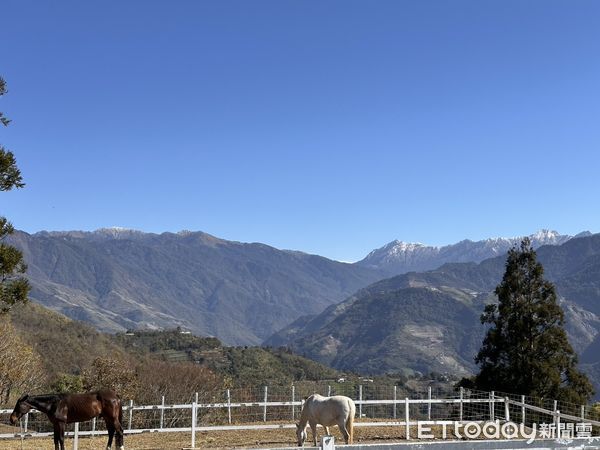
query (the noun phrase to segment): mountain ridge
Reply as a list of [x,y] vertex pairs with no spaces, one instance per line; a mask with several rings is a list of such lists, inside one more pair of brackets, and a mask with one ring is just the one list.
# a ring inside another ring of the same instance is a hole
[[72,318],[89,322],[100,330],[112,332],[141,327],[155,329],[183,326],[197,334],[218,336],[226,344],[250,345],[259,343],[278,329],[307,312],[316,313],[381,277],[377,271],[331,260],[316,255],[280,250],[264,244],[226,241],[202,232],[193,232],[153,234],[121,229],[92,232],[42,232],[31,235],[24,232],[15,232],[9,240],[23,251],[29,267],[27,275],[32,286],[31,298],[39,303]]
[[363,259],[354,263],[361,266],[383,271],[389,275],[393,275],[416,271],[432,270],[446,263],[453,262],[480,262],[486,259],[506,253],[511,247],[517,244],[525,237],[529,238],[534,248],[538,248],[544,245],[559,245],[575,237],[582,237],[590,235],[589,231],[582,232],[574,236],[561,234],[552,230],[543,229],[533,234],[526,236],[507,238],[497,237],[474,241],[467,239],[462,240],[456,243],[442,246],[430,246],[420,243],[409,243],[397,240],[392,241],[379,248],[372,251]]
[[[114,227],[90,231],[43,231],[32,234],[17,232],[10,238],[24,253],[29,266],[28,276],[32,285],[32,299],[72,318],[90,323],[100,330],[114,332],[134,328],[162,329],[180,326],[202,335],[216,336],[227,344],[256,345],[308,314],[316,317],[325,310],[340,308],[338,303],[385,277],[385,272],[354,264],[340,262],[294,250],[280,250],[266,244],[230,241],[199,231],[150,233],[124,228]],[[443,282],[445,286],[462,292],[477,291],[483,283],[489,285],[497,274],[494,270],[488,273],[475,263],[447,263],[428,275],[408,273],[404,287],[421,287]],[[573,277],[570,289],[578,295],[584,295],[578,285],[579,280]],[[589,333],[581,332],[582,339],[588,339]],[[391,282],[383,280],[381,286]]]
[[[293,351],[327,363],[338,369],[346,369],[350,361],[356,370],[377,374],[381,372],[432,370],[462,375],[475,371],[474,357],[481,344],[485,329],[478,321],[485,305],[496,300],[493,291],[502,278],[505,268],[505,255],[475,263],[449,263],[431,271],[406,273],[378,281],[360,290],[339,304],[330,306],[320,315],[301,318],[266,340],[264,344],[289,346]],[[600,234],[570,239],[559,246],[545,245],[537,249],[538,259],[545,268],[544,276],[556,285],[560,303],[565,313],[565,327],[572,345],[582,357],[583,366],[593,377],[596,388],[600,387],[600,356],[597,352],[600,332]],[[367,347],[355,344],[372,340],[371,333],[382,334],[378,344]],[[361,323],[374,324],[370,328]],[[456,316],[456,311],[462,311],[462,315]]]

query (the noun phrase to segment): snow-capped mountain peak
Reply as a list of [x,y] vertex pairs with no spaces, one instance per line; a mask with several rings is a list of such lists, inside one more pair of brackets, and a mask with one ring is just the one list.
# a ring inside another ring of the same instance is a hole
[[396,240],[394,240],[383,247],[391,252],[395,252],[395,253],[407,251],[413,251],[419,248],[427,247],[424,244],[416,242],[417,243],[412,243]]
[[[372,251],[362,260],[357,264],[385,271],[391,274],[399,274],[414,271],[430,270],[449,262],[476,262],[505,253],[512,247],[520,243],[524,236],[510,238],[498,237],[475,241],[466,239],[457,243],[440,247],[434,246],[428,246],[421,243],[409,243],[398,240],[394,240],[380,248]],[[537,248],[543,245],[559,245],[574,237],[569,235],[562,235],[555,230],[542,229],[528,236],[533,247]]]

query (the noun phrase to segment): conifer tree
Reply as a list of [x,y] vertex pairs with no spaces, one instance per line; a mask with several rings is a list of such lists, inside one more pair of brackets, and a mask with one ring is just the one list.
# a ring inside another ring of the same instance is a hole
[[487,305],[481,317],[482,324],[491,324],[476,359],[481,371],[475,378],[475,385],[479,388],[542,397],[548,397],[578,403],[585,403],[593,393],[593,388],[587,377],[577,370],[577,357],[568,340],[564,327],[564,314],[558,303],[554,285],[543,278],[543,267],[538,261],[529,239],[524,239],[519,247],[515,246],[508,253],[504,277],[495,290],[499,303]]
[[[6,237],[14,232],[12,224],[4,217],[0,217],[0,313],[6,313],[14,304],[26,302],[29,289],[29,284],[23,275],[26,270],[22,252],[5,242]],[[22,188],[24,184],[13,153],[0,146],[0,191],[6,191],[16,188]],[[6,82],[0,77],[0,97],[6,93]],[[0,112],[0,124],[7,126],[11,121]]]

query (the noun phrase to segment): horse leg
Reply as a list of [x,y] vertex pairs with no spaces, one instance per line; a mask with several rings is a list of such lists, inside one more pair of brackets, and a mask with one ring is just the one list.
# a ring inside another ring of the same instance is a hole
[[109,419],[107,420],[105,416],[106,425],[109,431],[109,439],[107,447],[107,450],[110,450],[112,444],[113,436],[117,435],[116,436],[116,444],[115,448],[117,448],[120,450],[124,450],[123,428],[120,422],[117,418]]
[[59,449],[60,443],[60,432],[59,427],[57,423],[55,423],[54,426],[54,431],[53,438],[54,446],[55,450],[61,450]]
[[116,437],[116,445],[119,449],[120,450],[124,450],[124,434],[123,429],[121,423],[117,420],[115,421]]
[[111,422],[106,421],[106,423],[109,439],[108,437],[107,450],[110,450],[112,446],[113,437],[115,432],[115,428]]
[[350,443],[349,442],[349,433],[346,427],[345,423],[343,419],[341,419],[338,423],[338,427],[340,431],[344,438],[346,444]]
[[317,447],[317,423],[312,421],[309,421],[310,426],[312,431],[313,436],[314,446]]
[[64,442],[65,424],[66,423],[60,422],[55,422],[54,427],[54,436],[55,450],[65,450]]

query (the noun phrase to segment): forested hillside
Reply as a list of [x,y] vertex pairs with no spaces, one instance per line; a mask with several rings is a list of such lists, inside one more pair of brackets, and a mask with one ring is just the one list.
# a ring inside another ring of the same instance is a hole
[[161,331],[138,331],[114,335],[100,332],[87,324],[70,319],[33,303],[14,307],[9,316],[0,317],[0,339],[5,345],[0,345],[0,371],[3,375],[1,392],[4,404],[24,392],[79,391],[105,386],[113,386],[127,398],[134,398],[139,402],[157,402],[163,394],[172,400],[185,401],[194,392],[221,391],[228,387],[275,385],[289,385],[295,382],[311,380],[337,379],[339,372],[314,361],[293,354],[288,351],[251,347],[226,347],[217,338],[196,336],[180,329]]

